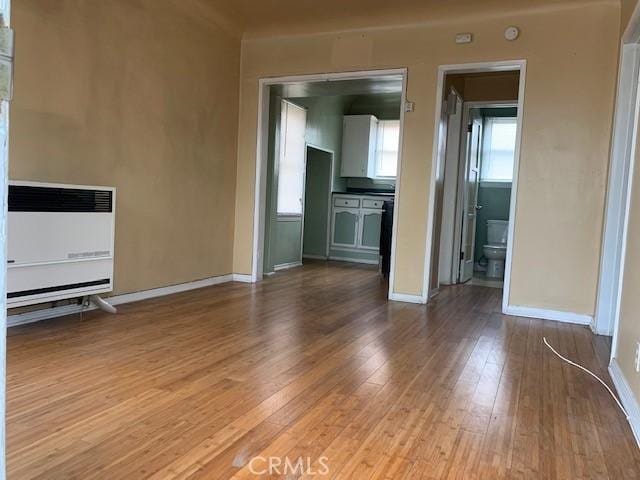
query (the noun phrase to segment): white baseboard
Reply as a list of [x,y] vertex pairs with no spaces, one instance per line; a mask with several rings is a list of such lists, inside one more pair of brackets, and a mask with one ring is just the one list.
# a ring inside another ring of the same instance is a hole
[[583,325],[590,325],[594,319],[589,315],[560,311],[520,306],[514,306],[510,305],[505,308],[502,313],[508,315],[557,321],[562,322]]
[[[116,305],[144,300],[215,285],[230,282],[233,278],[233,274],[227,274],[179,284],[136,292],[126,294],[110,296],[105,298],[111,304]],[[81,305],[65,305],[63,306],[48,308],[17,314],[7,316],[7,326],[9,327],[36,322],[42,320],[93,310],[97,307],[91,305],[85,308]]]
[[236,282],[249,283],[254,283],[254,280],[251,274],[238,274],[234,273],[232,276],[232,280]]
[[355,258],[341,257],[331,256],[330,255],[329,260],[336,261],[340,261],[354,263],[359,263],[373,265],[379,265],[379,261],[373,260],[361,259]]
[[115,305],[134,302],[158,297],[182,292],[229,282],[232,280],[232,274],[210,277],[205,279],[152,289],[108,297],[107,300],[111,303]]
[[611,331],[609,331],[609,325],[605,326],[607,327],[603,329],[601,328],[599,329],[596,322],[595,318],[594,318],[590,325],[590,327],[593,333],[597,335],[607,336],[611,336],[613,335]]
[[639,447],[640,447],[640,407],[630,387],[615,358],[611,360],[609,367],[609,372],[621,402],[629,415],[628,421],[634,436]]
[[277,265],[274,266],[274,271],[280,271],[301,266],[302,266],[302,262],[298,261],[294,262],[293,262]]
[[319,255],[307,254],[303,254],[303,260],[304,258],[309,259],[322,260],[326,260],[329,258],[325,255]]
[[409,303],[422,304],[427,304],[426,299],[421,296],[417,295],[413,295],[397,293],[389,293],[389,300]]

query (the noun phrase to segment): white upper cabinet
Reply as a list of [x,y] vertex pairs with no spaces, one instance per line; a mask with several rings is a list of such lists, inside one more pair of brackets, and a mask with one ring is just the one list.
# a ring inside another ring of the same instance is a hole
[[343,131],[341,177],[354,177],[375,178],[376,150],[376,140],[378,120],[373,115],[350,115],[344,116],[343,125]]

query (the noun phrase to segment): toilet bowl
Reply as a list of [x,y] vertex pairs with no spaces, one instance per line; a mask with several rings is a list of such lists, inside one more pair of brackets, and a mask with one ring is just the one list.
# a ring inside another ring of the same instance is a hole
[[486,277],[496,279],[502,279],[504,276],[504,267],[506,255],[508,227],[508,222],[499,220],[487,220],[488,238],[488,244],[483,246],[483,252],[488,261]]

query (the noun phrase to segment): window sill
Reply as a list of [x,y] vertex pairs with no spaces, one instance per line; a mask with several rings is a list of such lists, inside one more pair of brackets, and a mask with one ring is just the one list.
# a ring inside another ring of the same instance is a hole
[[510,189],[512,186],[512,182],[500,181],[480,181],[480,187],[489,188],[501,188]]

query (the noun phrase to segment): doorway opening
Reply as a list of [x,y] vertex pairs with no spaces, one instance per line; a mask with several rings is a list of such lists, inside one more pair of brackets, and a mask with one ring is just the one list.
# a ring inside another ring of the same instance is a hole
[[301,76],[260,80],[256,198],[256,219],[254,225],[253,277],[257,281],[264,275],[299,266],[306,262],[333,261],[353,263],[380,270],[381,286],[393,292],[394,238],[394,204],[399,188],[399,181],[405,78],[405,69]]
[[431,298],[445,285],[470,284],[503,289],[503,311],[507,308],[513,243],[524,82],[524,61],[478,65],[441,67],[438,90],[439,108],[434,150],[437,161],[432,180],[433,212],[431,219],[430,267],[427,271],[428,294]]

